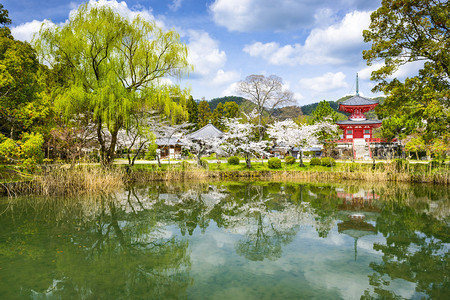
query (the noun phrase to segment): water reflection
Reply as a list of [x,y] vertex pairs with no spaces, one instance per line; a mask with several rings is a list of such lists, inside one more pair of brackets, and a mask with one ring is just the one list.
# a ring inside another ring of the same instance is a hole
[[230,182],[217,184],[191,183],[161,184],[129,188],[116,196],[78,199],[53,199],[35,198],[2,200],[1,204],[0,233],[0,293],[5,299],[46,298],[112,299],[169,298],[265,298],[306,298],[310,297],[335,298],[420,298],[425,297],[442,298],[449,294],[449,189],[441,187],[411,186],[354,186],[327,184],[262,182],[258,183]]

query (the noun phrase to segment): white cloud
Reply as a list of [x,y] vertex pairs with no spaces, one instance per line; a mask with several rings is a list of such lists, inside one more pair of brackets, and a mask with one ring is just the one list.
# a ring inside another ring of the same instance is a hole
[[234,82],[224,89],[221,94],[221,97],[228,96],[238,95],[237,88],[237,86],[238,82]]
[[273,42],[267,43],[256,42],[250,45],[246,45],[243,50],[251,56],[257,57],[261,57],[274,65],[295,65],[310,64],[314,65],[321,64],[340,64],[349,63],[361,59],[361,52],[364,46],[362,34],[363,29],[368,27],[370,20],[370,13],[356,11],[347,14],[341,22],[323,29],[317,28],[311,31],[309,35],[305,41],[304,45],[298,44],[281,46],[277,43]]
[[[145,20],[155,22],[157,26],[161,28],[165,28],[165,23],[161,20],[157,20],[154,16],[151,10],[147,9],[142,6],[136,6],[136,9],[130,9],[125,1],[118,2],[117,0],[90,0],[88,5],[92,7],[100,7],[104,6],[109,7],[114,11],[124,17],[132,20],[139,16]],[[70,12],[70,15],[76,12],[77,8],[76,8]]]
[[35,20],[33,20],[33,21],[22,24],[12,28],[11,32],[14,38],[18,40],[23,41],[31,42],[33,35],[39,31],[42,25],[42,24],[46,23],[49,24],[53,24],[48,20],[41,21]]
[[[314,19],[314,11],[316,7],[307,1],[279,0],[277,1],[269,0],[217,0],[209,6],[215,23],[225,27],[231,31],[236,31],[247,32],[271,29],[276,30],[284,30],[292,28],[297,28],[311,24]],[[326,1],[320,0],[314,2],[320,5]]]
[[347,88],[348,84],[345,81],[346,75],[341,72],[334,73],[328,72],[322,76],[311,78],[304,78],[299,81],[300,85],[305,89],[311,90],[316,93],[324,93],[328,92],[342,88]]
[[282,31],[290,29],[305,29],[314,27],[322,27],[327,25],[331,22],[344,10],[372,10],[379,7],[379,1],[373,1],[337,0],[333,1],[323,0],[279,0],[275,1],[271,0],[215,0],[209,8],[215,23],[226,28],[231,31],[247,32],[268,30],[273,31]]
[[189,41],[188,45],[189,49],[189,61],[194,67],[194,74],[205,76],[215,73],[218,70],[223,67],[226,61],[226,53],[220,50],[219,47],[218,42],[210,37],[208,33],[204,31],[190,30],[188,31]]
[[173,0],[173,2],[172,3],[168,5],[170,10],[174,11],[174,12],[178,10],[181,7],[182,3],[183,0]]
[[231,82],[236,81],[240,78],[240,74],[238,72],[234,71],[225,71],[221,69],[219,69],[216,74],[216,75],[212,81],[214,85],[220,85],[227,84]]
[[[128,7],[125,1],[119,2],[115,0],[100,0],[98,1],[90,0],[88,5],[91,7],[97,7],[104,6],[112,8],[115,12],[120,14],[123,17],[127,18],[131,20],[136,18],[138,15],[142,18],[146,20],[151,22],[155,22],[157,26],[161,28],[165,28],[164,21],[155,19],[151,11],[142,7],[138,10],[133,10]],[[38,32],[40,28],[43,23],[53,24],[51,21],[47,20],[42,21],[34,20],[33,21],[21,24],[11,29],[12,34],[16,39],[30,42],[34,34]],[[69,13],[68,17],[76,13],[78,6],[73,5],[71,4],[72,9]],[[58,25],[64,25],[62,23]]]

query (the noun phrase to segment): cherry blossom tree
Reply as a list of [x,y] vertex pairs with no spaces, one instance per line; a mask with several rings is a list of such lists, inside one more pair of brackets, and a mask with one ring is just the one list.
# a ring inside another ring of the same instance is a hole
[[[260,156],[267,155],[266,149],[270,141],[260,140],[259,142],[255,137],[255,133],[257,125],[252,124],[248,122],[242,122],[242,118],[232,118],[225,120],[224,124],[228,129],[222,138],[222,148],[227,154],[234,155],[240,154],[245,157],[247,168],[251,168],[251,156],[257,157]],[[248,120],[252,116],[247,116]]]
[[304,148],[319,144],[319,133],[325,132],[331,134],[336,134],[338,129],[337,125],[327,122],[322,121],[311,125],[298,125],[290,119],[283,121],[278,121],[268,126],[267,132],[271,138],[276,140],[277,144],[283,145],[291,151],[295,147],[299,147],[300,166],[304,166],[302,154]]
[[183,148],[187,149],[196,156],[198,166],[202,166],[201,157],[207,154],[212,153],[219,153],[222,151],[221,147],[222,139],[219,137],[194,138],[188,134],[185,134],[181,139],[181,143],[183,144]]

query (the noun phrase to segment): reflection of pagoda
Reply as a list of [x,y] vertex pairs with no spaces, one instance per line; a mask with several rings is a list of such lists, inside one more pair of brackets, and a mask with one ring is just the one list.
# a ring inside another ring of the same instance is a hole
[[367,159],[372,158],[371,143],[378,143],[387,142],[380,139],[373,139],[373,128],[377,128],[380,127],[382,122],[379,120],[371,120],[366,117],[364,113],[373,110],[379,103],[376,101],[363,97],[359,96],[358,75],[356,76],[356,95],[341,103],[338,110],[346,112],[351,114],[348,120],[335,122],[343,131],[342,139],[336,141],[340,144],[350,146],[353,151],[353,157],[356,159]]
[[357,257],[357,243],[358,239],[364,236],[368,235],[372,235],[376,234],[376,230],[374,226],[370,224],[359,219],[351,219],[338,224],[338,232],[348,235],[354,238],[354,242],[355,262]]
[[361,189],[356,193],[348,193],[341,191],[337,190],[337,197],[344,199],[343,203],[338,206],[338,210],[354,211],[377,212],[381,210],[373,205],[373,200],[381,197],[373,192],[368,192],[362,189]]
[[352,213],[348,215],[349,220],[342,222],[338,224],[338,232],[351,236],[355,239],[354,250],[355,248],[355,262],[357,255],[357,242],[359,238],[368,235],[376,234],[376,230],[374,226],[364,221],[365,215],[360,212],[373,213],[380,212],[380,209],[373,205],[373,200],[381,197],[373,192],[369,192],[361,188],[357,193],[348,193],[343,190],[337,189],[337,197],[343,199],[343,202],[337,207],[341,211],[348,211]]

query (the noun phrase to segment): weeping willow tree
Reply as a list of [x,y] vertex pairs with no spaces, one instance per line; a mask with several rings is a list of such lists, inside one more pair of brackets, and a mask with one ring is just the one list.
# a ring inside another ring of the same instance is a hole
[[155,106],[164,114],[180,115],[180,108],[170,103],[174,97],[184,98],[179,88],[160,84],[163,78],[172,77],[180,78],[188,73],[190,66],[187,60],[188,50],[175,31],[164,31],[154,24],[138,16],[132,20],[123,17],[108,7],[88,4],[83,4],[63,26],[43,26],[33,42],[42,60],[52,68],[61,78],[59,88],[54,91],[55,105],[68,120],[80,115],[89,117],[91,123],[95,128],[100,150],[101,160],[104,165],[109,165],[113,161],[119,130],[129,128],[134,113]]

